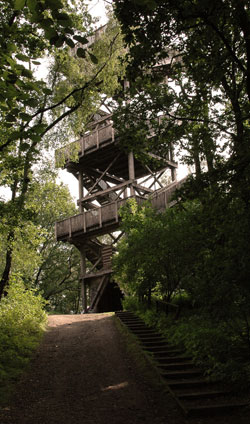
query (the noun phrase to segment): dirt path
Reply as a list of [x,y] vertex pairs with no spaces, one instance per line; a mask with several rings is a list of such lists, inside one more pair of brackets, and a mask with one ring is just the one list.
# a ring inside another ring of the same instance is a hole
[[108,314],[92,314],[88,315],[72,315],[50,316],[48,330],[28,370],[17,387],[12,403],[9,407],[0,411],[0,424],[143,424],[215,424],[250,424],[244,412],[238,417],[209,417],[201,419],[186,420],[180,413],[174,401],[171,396],[163,393],[160,387],[150,385],[137,369],[134,362],[126,352],[125,343],[115,323],[115,318]]
[[[185,422],[172,401],[166,406],[166,398],[162,399],[160,393],[150,387],[142,380],[133,363],[126,355],[123,342],[115,324],[113,317],[108,314],[92,314],[88,315],[49,316],[49,328],[29,370],[18,386],[12,405],[7,409],[0,411],[0,424],[7,424],[126,424],[167,424],[181,424]],[[170,416],[166,421],[166,414]]]

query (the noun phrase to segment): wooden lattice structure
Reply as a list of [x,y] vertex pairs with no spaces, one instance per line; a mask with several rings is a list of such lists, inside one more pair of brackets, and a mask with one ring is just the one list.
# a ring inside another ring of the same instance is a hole
[[[111,260],[116,242],[122,235],[118,233],[120,225],[119,208],[126,203],[128,198],[135,198],[138,203],[142,203],[150,197],[153,205],[158,209],[164,208],[169,201],[172,191],[175,187],[175,172],[177,165],[173,159],[171,148],[166,158],[161,158],[154,155],[154,170],[135,159],[132,152],[126,154],[119,146],[119,140],[112,124],[112,115],[103,113],[91,122],[90,130],[74,143],[78,151],[78,161],[72,161],[68,152],[71,150],[67,146],[63,151],[66,161],[65,168],[75,176],[79,186],[79,197],[78,201],[79,211],[77,215],[56,222],[56,239],[60,241],[73,243],[79,250],[81,254],[81,279],[83,287],[83,299],[84,311],[103,311],[108,308],[115,309],[115,305],[106,306],[112,303],[112,299],[104,302],[105,292],[110,290],[112,270]],[[164,174],[169,169],[173,183],[166,188],[161,183],[160,177]],[[105,244],[97,238],[103,235],[109,235],[109,243]],[[86,257],[93,266],[86,268]],[[156,192],[153,187],[157,187]]]
[[[63,156],[66,170],[73,174],[78,182],[79,192],[78,202],[79,214],[57,222],[55,231],[57,240],[74,244],[79,249],[81,256],[81,276],[84,312],[91,311],[95,312],[120,309],[120,305],[117,299],[118,290],[112,281],[112,256],[117,242],[121,236],[119,210],[129,198],[135,198],[138,203],[143,203],[146,199],[151,198],[152,205],[158,209],[164,209],[169,202],[173,191],[176,186],[176,169],[177,165],[174,159],[171,144],[167,156],[163,158],[151,153],[153,167],[147,165],[134,158],[133,152],[125,153],[119,145],[119,138],[113,126],[111,113],[107,113],[102,110],[97,113],[88,127],[88,131],[78,140],[58,151],[57,156],[60,160]],[[156,70],[164,73],[164,81],[167,82],[166,69],[170,66],[171,58],[167,58],[164,63],[160,63]],[[168,169],[172,182],[167,188],[162,185],[161,178]],[[90,45],[106,30],[103,26],[90,41]],[[72,152],[77,155],[77,160],[72,160]],[[105,243],[100,236],[109,236]],[[128,87],[128,81],[124,82],[124,89]],[[149,137],[155,137],[152,132]]]

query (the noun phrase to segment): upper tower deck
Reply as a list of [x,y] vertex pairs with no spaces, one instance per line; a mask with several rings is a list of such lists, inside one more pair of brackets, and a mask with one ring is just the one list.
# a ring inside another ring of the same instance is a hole
[[[70,172],[76,176],[81,169],[85,171],[86,175],[89,173],[103,171],[108,168],[106,175],[110,182],[115,184],[129,179],[128,156],[119,146],[119,138],[113,126],[112,115],[110,114],[102,117],[90,125],[90,130],[77,140],[64,147],[56,152],[56,159],[58,163],[65,161],[65,168]],[[154,162],[154,171],[164,168],[177,169],[177,164],[173,159],[173,153],[170,147],[167,157],[163,158],[155,155],[153,153],[149,154]],[[139,179],[149,174],[148,168],[140,161],[134,159],[135,178]]]

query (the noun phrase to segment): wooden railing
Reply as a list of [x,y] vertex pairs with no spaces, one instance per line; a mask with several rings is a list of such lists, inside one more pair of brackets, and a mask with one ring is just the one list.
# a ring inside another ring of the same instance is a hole
[[[90,131],[85,133],[81,138],[75,141],[56,151],[56,162],[60,167],[62,162],[68,161],[72,159],[73,161],[77,159],[77,155],[80,158],[91,151],[99,149],[103,145],[109,143],[113,143],[115,139],[116,133],[115,129],[113,128],[112,117],[112,113],[91,124],[90,127]],[[171,152],[171,147],[166,158],[172,163],[174,163]],[[153,128],[149,132],[149,137],[154,137],[155,134]],[[159,124],[161,124],[164,118],[162,115],[158,117]],[[157,156],[152,154],[148,155],[157,158]]]
[[90,131],[85,134],[79,139],[56,151],[56,162],[58,166],[61,166],[61,163],[67,161],[71,160],[76,160],[77,156],[80,157],[92,150],[99,149],[100,146],[108,142],[114,142],[115,136],[115,131],[110,120],[112,115],[109,115],[97,121],[96,125],[93,130]]
[[[90,210],[60,221],[56,222],[56,237],[58,240],[72,237],[77,233],[86,233],[91,230],[101,228],[104,226],[117,224],[117,228],[119,225],[119,208],[124,205],[130,197],[129,198],[121,199],[111,202],[107,205]],[[152,194],[148,197],[151,201],[153,207],[158,210],[162,210],[166,208],[166,206],[172,206],[172,197],[176,189],[180,188],[186,178],[178,182],[174,182],[169,186],[163,189],[158,190],[156,193]],[[142,204],[145,202],[145,198],[136,195],[131,197],[136,199],[138,204]]]
[[179,189],[186,180],[188,178],[186,177],[181,180],[177,182],[176,181],[172,183],[166,187],[163,188],[158,190],[151,195],[150,194],[149,198],[154,209],[161,210],[166,208],[166,206],[171,206],[176,202],[172,200],[173,194],[174,196],[175,191]]
[[[128,198],[112,202],[107,205],[90,210],[60,221],[56,222],[56,237],[59,241],[60,238],[71,237],[78,232],[85,233],[93,229],[101,228],[105,225],[110,224],[118,224],[119,218],[118,212],[121,206],[125,205]],[[139,197],[140,196],[135,196],[137,203],[142,203],[144,199]]]

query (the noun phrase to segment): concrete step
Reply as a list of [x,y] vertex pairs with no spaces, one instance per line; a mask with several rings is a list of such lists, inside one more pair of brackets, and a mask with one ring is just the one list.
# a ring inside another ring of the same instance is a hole
[[173,390],[185,390],[188,388],[207,388],[209,383],[208,383],[206,379],[202,378],[198,378],[196,379],[187,379],[173,380],[167,379],[166,384]]
[[202,391],[194,391],[183,393],[176,394],[179,400],[186,401],[195,401],[201,399],[212,399],[220,397],[226,396],[230,393],[229,391],[219,390],[206,390]]
[[143,323],[145,326],[145,322],[138,318],[128,318],[122,317],[121,319],[124,323],[128,324],[139,323]]
[[163,337],[156,333],[155,332],[147,331],[148,332],[139,333],[135,335],[141,340],[146,341],[151,341],[151,340],[153,341],[157,339],[162,340],[166,340]]
[[135,322],[137,323],[124,323],[127,327],[133,329],[138,330],[136,329],[141,330],[146,330],[149,328],[144,324],[146,323]]
[[237,409],[249,406],[249,402],[237,402],[233,403],[225,403],[219,404],[203,405],[186,408],[186,415],[189,417],[194,417],[209,416],[228,413],[226,414],[228,414]]
[[151,329],[147,327],[143,329],[139,328],[137,328],[133,329],[133,332],[137,337],[142,336],[150,336],[151,334],[154,335],[159,335],[154,331],[156,330]]
[[135,314],[133,312],[127,311],[116,311],[115,314],[116,315],[120,317],[121,316],[133,316],[134,318]]
[[173,355],[169,356],[160,356],[156,354],[154,356],[158,363],[161,364],[165,364],[178,363],[190,361],[192,364],[192,358],[187,356],[177,356]]
[[152,348],[159,346],[163,347],[164,346],[169,347],[169,345],[165,339],[157,338],[154,340],[140,340],[140,343],[144,346],[149,348],[154,347]]
[[177,349],[170,346],[166,348],[165,348],[162,346],[154,346],[156,347],[151,346],[144,350],[147,350],[153,353],[154,353],[156,360],[158,357],[169,356],[175,356],[179,355],[183,353],[183,350]]
[[167,380],[180,379],[190,379],[194,377],[202,376],[202,375],[201,371],[194,368],[194,369],[177,370],[173,371],[165,370],[167,371],[161,370],[160,371],[161,375]]
[[192,362],[192,361],[183,361],[179,362],[163,363],[159,364],[159,368],[162,370],[180,370],[193,369],[191,368],[197,369]]

